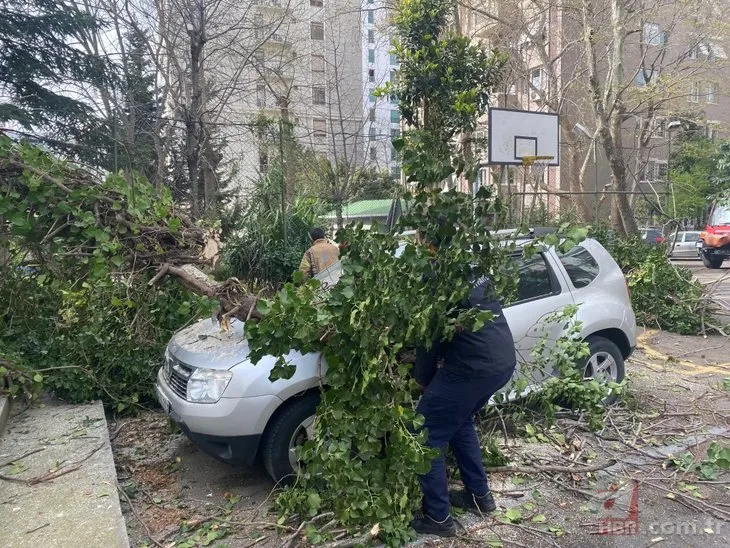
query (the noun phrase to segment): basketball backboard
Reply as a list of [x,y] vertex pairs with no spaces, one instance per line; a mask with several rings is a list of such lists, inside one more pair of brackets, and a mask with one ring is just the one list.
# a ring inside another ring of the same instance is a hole
[[491,108],[488,114],[488,150],[489,164],[504,165],[522,165],[524,157],[552,157],[544,163],[550,166],[559,166],[559,115],[551,113],[495,108]]

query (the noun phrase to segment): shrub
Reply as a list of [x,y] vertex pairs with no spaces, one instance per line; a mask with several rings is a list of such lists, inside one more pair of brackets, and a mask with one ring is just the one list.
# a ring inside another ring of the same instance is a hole
[[681,334],[696,334],[702,330],[706,310],[706,305],[701,284],[692,278],[691,272],[687,268],[674,266],[666,255],[666,248],[661,245],[648,245],[637,236],[626,238],[611,238],[607,232],[598,230],[593,235],[602,241],[624,272],[630,289],[633,307],[638,323],[651,327],[656,327]]
[[59,280],[49,280],[44,275],[30,276],[15,269],[6,268],[2,273],[3,282],[0,286],[0,302],[7,303],[0,314],[0,348],[12,351],[35,370],[44,372],[44,385],[61,398],[72,403],[101,399],[107,407],[120,411],[134,407],[154,405],[154,380],[166,345],[173,333],[192,317],[212,311],[212,304],[209,300],[192,294],[173,281],[168,281],[157,287],[148,287],[146,277],[123,279],[102,278],[91,284],[84,282],[77,285]]

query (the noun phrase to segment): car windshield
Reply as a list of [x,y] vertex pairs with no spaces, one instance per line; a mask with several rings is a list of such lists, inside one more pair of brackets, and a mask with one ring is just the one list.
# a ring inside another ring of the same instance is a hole
[[714,207],[709,223],[710,226],[726,225],[730,225],[730,206],[726,205],[719,205],[719,204]]

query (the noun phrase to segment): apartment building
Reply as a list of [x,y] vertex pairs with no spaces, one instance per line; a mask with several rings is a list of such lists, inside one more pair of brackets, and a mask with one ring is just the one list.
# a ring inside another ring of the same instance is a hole
[[[271,150],[277,143],[263,143],[258,121],[264,116],[286,119],[294,125],[294,133],[299,143],[329,157],[352,164],[364,162],[368,120],[364,104],[361,0],[254,0],[241,4],[218,0],[203,3],[198,0],[169,1],[170,19],[179,22],[170,38],[169,63],[182,85],[181,96],[195,96],[193,79],[203,80],[201,103],[208,121],[226,143],[226,159],[235,163],[238,182],[244,187],[268,169]],[[197,64],[189,58],[194,35],[203,36],[203,54]]]
[[[617,151],[623,158],[632,207],[641,208],[646,199],[662,200],[668,191],[666,184],[670,151],[681,133],[702,133],[714,138],[730,136],[730,62],[730,28],[724,20],[730,11],[729,0],[695,0],[688,2],[669,0],[644,0],[620,18],[622,28],[615,28],[611,21],[612,0],[595,0],[586,13],[553,0],[509,1],[473,0],[475,9],[463,8],[461,20],[467,33],[509,53],[510,58],[500,92],[495,98],[495,106],[560,113],[561,117],[561,166],[544,170],[532,191],[552,212],[581,203],[584,214],[606,218],[610,211],[611,169],[601,145],[597,143],[595,131],[597,127],[590,82],[593,75],[609,108],[622,110],[620,135],[617,141]],[[525,189],[522,168],[484,168],[482,180],[485,184],[497,180],[506,193]],[[620,68],[613,58],[616,32],[624,41]],[[585,39],[587,30],[594,44],[595,65],[591,65],[590,49]]]
[[363,102],[365,109],[367,139],[365,145],[366,160],[368,165],[389,171],[393,178],[400,179],[400,168],[396,152],[392,145],[392,140],[400,135],[401,127],[400,113],[396,101],[388,97],[376,98],[374,92],[380,86],[397,78],[398,59],[392,52],[392,30],[389,23],[389,13],[386,0],[362,0],[361,22],[362,26],[362,61],[363,71],[362,76]]

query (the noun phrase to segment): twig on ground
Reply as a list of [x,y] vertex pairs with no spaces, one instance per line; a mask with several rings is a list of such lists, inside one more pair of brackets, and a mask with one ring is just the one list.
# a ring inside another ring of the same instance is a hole
[[264,535],[262,535],[250,543],[245,546],[244,548],[250,548],[254,546],[260,542],[268,538],[268,536]]
[[604,463],[595,465],[582,467],[560,466],[542,466],[536,465],[529,467],[511,466],[485,467],[486,472],[491,473],[517,473],[532,474],[542,472],[557,472],[578,473],[576,474],[598,471],[615,465],[617,461],[612,459]]
[[106,441],[102,443],[80,460],[70,464],[68,467],[52,472],[26,479],[14,478],[2,475],[0,475],[0,479],[11,482],[25,484],[28,486],[32,486],[43,482],[47,482],[77,470],[81,468],[81,464],[87,460],[105,445]]
[[27,531],[25,531],[25,534],[29,534],[33,533],[50,525],[50,523],[46,523],[41,525]]
[[379,524],[375,524],[369,531],[363,534],[358,537],[348,538],[330,543],[326,544],[323,548],[349,548],[360,545],[364,545],[375,539],[379,535],[380,529]]
[[0,464],[0,468],[2,468],[11,464],[16,463],[24,458],[36,453],[40,452],[45,450],[45,448],[38,448],[24,454],[14,458],[2,464]]
[[165,548],[163,544],[158,541],[153,537],[149,528],[139,515],[130,498],[124,490],[119,486],[117,486],[119,491],[122,495],[126,501],[130,508],[133,514],[145,531],[147,536],[151,542],[160,548]]

